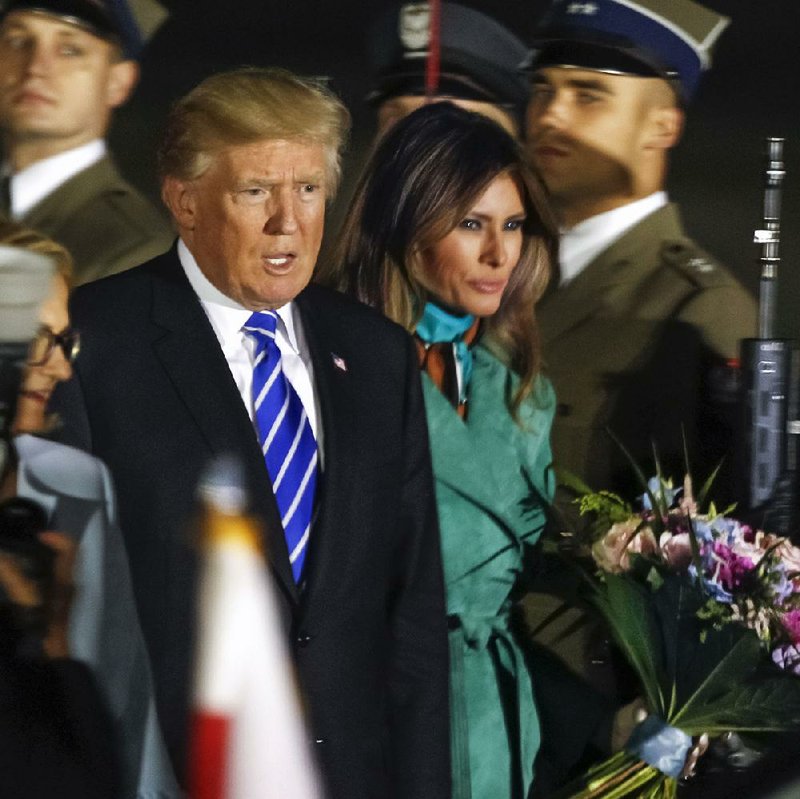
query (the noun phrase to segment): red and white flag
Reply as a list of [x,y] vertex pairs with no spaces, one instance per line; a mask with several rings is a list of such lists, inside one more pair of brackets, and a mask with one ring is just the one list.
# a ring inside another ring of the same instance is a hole
[[320,799],[323,794],[309,743],[290,658],[266,566],[260,550],[261,535],[257,523],[242,514],[245,499],[235,480],[236,468],[227,471],[229,485],[220,487],[220,472],[218,468],[201,490],[207,506],[204,560],[199,584],[197,641],[190,763],[190,799]]

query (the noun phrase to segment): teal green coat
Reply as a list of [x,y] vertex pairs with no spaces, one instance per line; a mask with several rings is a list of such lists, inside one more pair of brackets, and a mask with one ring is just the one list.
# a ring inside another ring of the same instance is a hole
[[510,593],[523,567],[523,547],[536,541],[545,523],[545,504],[550,502],[553,492],[549,435],[555,402],[551,385],[541,377],[533,396],[520,408],[521,427],[512,419],[504,399],[517,377],[483,345],[474,349],[474,369],[469,390],[467,419],[463,421],[427,376],[423,375],[425,403],[430,434],[450,622],[451,688],[451,713],[454,799],[524,799],[533,780],[533,764],[539,745],[539,728],[531,680],[522,652],[509,628]]

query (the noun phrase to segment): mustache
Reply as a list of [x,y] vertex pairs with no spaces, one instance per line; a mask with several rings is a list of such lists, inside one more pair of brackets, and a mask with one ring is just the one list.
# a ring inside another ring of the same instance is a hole
[[544,132],[532,137],[532,144],[535,148],[546,147],[552,147],[558,149],[568,150],[577,149],[580,145],[575,139],[562,133]]

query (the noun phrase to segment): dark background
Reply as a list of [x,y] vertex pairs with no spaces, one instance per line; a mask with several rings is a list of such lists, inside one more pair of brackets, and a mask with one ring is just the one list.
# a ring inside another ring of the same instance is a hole
[[[674,152],[668,186],[671,198],[680,203],[687,229],[707,249],[727,264],[751,291],[757,292],[759,250],[752,242],[754,229],[761,226],[765,136],[784,136],[787,140],[782,222],[778,333],[800,339],[800,6],[797,0],[707,0],[706,5],[733,19],[716,46],[714,68],[705,77],[691,105],[683,140]],[[161,0],[172,16],[156,31],[142,59],[142,79],[131,101],[117,113],[110,144],[128,178],[156,198],[158,192],[154,175],[154,151],[169,104],[211,72],[243,64],[280,65],[305,74],[327,75],[353,114],[354,131],[345,163],[346,180],[337,205],[343,205],[373,134],[372,113],[362,102],[369,85],[364,43],[370,21],[392,2],[379,0]],[[497,18],[528,42],[546,2],[539,0],[462,1]]]

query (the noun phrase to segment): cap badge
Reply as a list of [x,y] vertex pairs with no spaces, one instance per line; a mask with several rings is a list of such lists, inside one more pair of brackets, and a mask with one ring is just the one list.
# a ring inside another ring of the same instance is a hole
[[596,3],[592,2],[571,2],[567,8],[565,13],[570,14],[593,15],[597,13],[599,9]]
[[427,47],[430,39],[430,7],[428,3],[411,3],[401,6],[398,22],[398,31],[400,39],[407,50],[420,50]]

